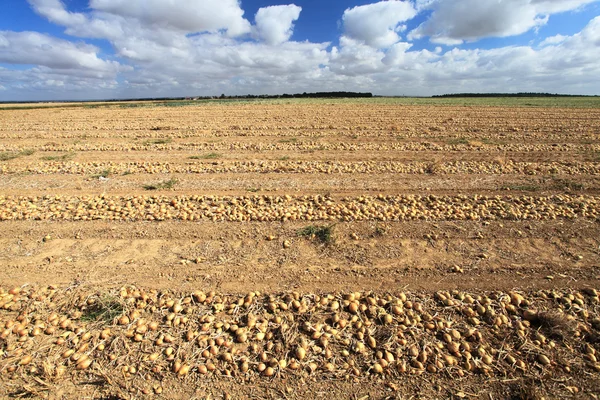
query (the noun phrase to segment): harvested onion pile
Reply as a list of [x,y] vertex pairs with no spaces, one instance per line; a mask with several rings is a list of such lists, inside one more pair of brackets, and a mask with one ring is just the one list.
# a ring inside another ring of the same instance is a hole
[[374,196],[362,196],[351,198],[336,198],[327,195],[303,196],[254,195],[250,196],[167,196],[163,195],[111,196],[0,196],[0,220],[84,220],[149,221],[175,220],[194,221],[198,220],[221,221],[293,221],[297,220],[316,221],[324,220],[339,221],[363,221],[368,220],[391,221],[426,220],[544,220],[584,218],[595,220],[600,217],[600,198],[596,196],[555,195],[546,197],[518,196],[457,195],[453,196],[419,195],[380,195]]
[[108,171],[115,175],[130,174],[167,174],[171,173],[194,174],[223,173],[279,173],[312,174],[318,173],[329,174],[375,174],[379,173],[420,174],[430,173],[441,174],[524,174],[529,175],[550,174],[573,175],[583,174],[600,175],[600,163],[590,162],[554,162],[546,163],[524,162],[514,162],[509,160],[504,162],[472,161],[457,161],[440,163],[381,161],[340,162],[326,161],[236,161],[192,162],[177,164],[166,162],[129,162],[125,163],[107,162],[44,162],[33,165],[0,165],[0,172],[6,174],[23,173],[50,174],[92,175]]
[[0,143],[0,152],[17,152],[25,150],[44,151],[71,152],[105,151],[116,152],[143,151],[247,151],[255,152],[264,151],[387,151],[412,152],[468,152],[472,151],[485,152],[573,152],[581,153],[600,151],[600,144],[556,143],[518,143],[486,144],[479,143],[467,144],[455,144],[420,142],[395,143],[359,142],[331,142],[308,141],[288,143],[256,142],[255,143],[239,142],[224,143],[188,142],[161,144],[127,143],[81,143],[77,144],[69,143],[34,144],[21,145]]
[[[250,292],[245,297],[198,291],[187,294],[146,290],[130,286],[111,291],[95,292],[85,288],[59,290],[53,287],[36,288],[26,287],[0,291],[0,372],[5,379],[37,377],[48,381],[81,374],[100,374],[151,383],[167,373],[177,377],[221,375],[245,378],[320,375],[348,379],[378,376],[393,380],[405,374],[440,374],[455,377],[477,374],[492,376],[521,376],[545,370],[558,374],[599,374],[597,356],[600,327],[600,304],[597,291],[546,290],[533,293],[503,292],[474,293],[453,292],[380,294],[368,293],[299,294],[295,292],[275,295]],[[160,385],[154,384],[154,391],[161,391]]]

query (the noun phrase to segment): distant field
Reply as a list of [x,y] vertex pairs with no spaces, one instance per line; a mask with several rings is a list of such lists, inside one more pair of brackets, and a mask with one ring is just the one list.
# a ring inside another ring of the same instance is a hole
[[0,104],[0,110],[20,110],[46,108],[116,108],[159,107],[163,106],[168,107],[200,106],[204,104],[211,104],[216,103],[224,105],[232,105],[252,103],[263,104],[329,104],[333,103],[338,104],[354,103],[369,104],[427,105],[472,106],[526,107],[600,108],[600,97],[469,97],[427,98],[399,97],[375,97],[373,98],[345,99],[232,99],[222,100],[218,99],[204,100],[139,101],[127,102],[86,102],[64,103],[34,103]]
[[393,103],[400,104],[423,105],[453,105],[476,106],[526,107],[560,107],[587,108],[596,108],[600,107],[600,97],[502,97],[489,97],[485,98],[469,97],[459,97],[457,98],[450,97],[446,98],[399,98],[383,99]]

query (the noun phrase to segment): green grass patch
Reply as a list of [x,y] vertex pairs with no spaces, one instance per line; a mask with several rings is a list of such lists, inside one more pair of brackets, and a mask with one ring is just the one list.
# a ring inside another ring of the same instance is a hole
[[301,237],[306,237],[312,239],[316,239],[322,243],[331,243],[333,240],[333,231],[334,225],[322,226],[313,225],[309,225],[301,229],[296,234]]
[[96,174],[91,177],[97,179],[102,178],[108,178],[111,174],[112,173],[110,169],[106,169],[97,174]]
[[145,145],[155,145],[168,144],[173,142],[173,139],[171,138],[162,138],[160,139],[148,140],[142,143]]
[[74,151],[60,155],[56,156],[44,156],[40,158],[41,160],[48,161],[66,161],[71,160],[75,155]]
[[110,324],[113,320],[123,314],[125,308],[116,296],[108,295],[104,295],[95,300],[97,301],[82,313],[81,320],[85,322],[103,321]]
[[447,144],[452,145],[468,145],[469,143],[469,139],[465,138],[451,138],[446,141]]
[[1,152],[0,155],[0,161],[7,161],[18,158],[20,156],[19,153],[5,152]]
[[572,181],[567,179],[553,178],[552,181],[552,188],[560,190],[576,190],[576,191],[585,189],[585,188],[584,184]]
[[0,152],[0,161],[7,161],[21,157],[26,156],[28,156],[33,154],[36,152],[33,150],[23,150],[19,152]]
[[279,143],[295,143],[299,140],[298,139],[294,137],[292,138],[283,139],[279,140]]
[[178,183],[177,179],[172,178],[172,179],[160,182],[153,184],[147,184],[142,187],[146,190],[160,190],[171,189]]
[[208,154],[192,156],[189,157],[189,159],[217,159],[222,157],[222,154],[218,153],[208,153]]

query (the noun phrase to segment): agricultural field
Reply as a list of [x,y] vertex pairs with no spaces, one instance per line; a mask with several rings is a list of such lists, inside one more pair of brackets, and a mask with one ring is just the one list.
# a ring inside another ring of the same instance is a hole
[[600,138],[600,102],[599,98],[503,99],[374,99],[364,100],[283,100],[0,105],[0,397],[127,399],[134,398],[261,399],[597,399],[600,395]]

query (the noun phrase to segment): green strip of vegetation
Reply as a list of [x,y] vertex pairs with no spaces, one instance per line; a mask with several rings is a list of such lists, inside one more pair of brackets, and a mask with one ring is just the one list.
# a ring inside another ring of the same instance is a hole
[[105,295],[96,300],[92,306],[84,311],[81,320],[85,322],[103,321],[110,324],[114,319],[122,314],[124,310],[124,307],[117,297],[109,295]]
[[26,156],[28,156],[33,154],[36,152],[33,150],[22,150],[24,151],[16,152],[0,152],[0,161],[7,161],[21,157]]
[[215,159],[220,158],[223,156],[221,154],[217,153],[208,153],[209,154],[190,156],[189,159],[203,160],[208,159]]
[[170,179],[170,180],[159,182],[160,183],[150,184],[145,185],[142,187],[146,190],[158,190],[171,189],[178,183],[178,179]]
[[41,160],[48,161],[66,161],[70,160],[75,156],[75,152],[71,152],[56,156],[44,156],[40,158]]
[[333,229],[334,225],[322,226],[310,225],[301,229],[297,232],[298,236],[307,238],[316,239],[322,243],[331,243],[333,240]]
[[162,138],[158,139],[148,140],[142,143],[145,145],[155,145],[168,144],[173,142],[173,139],[171,138]]
[[110,169],[106,169],[97,174],[96,174],[91,177],[95,179],[104,178],[108,178],[111,174],[112,173]]

